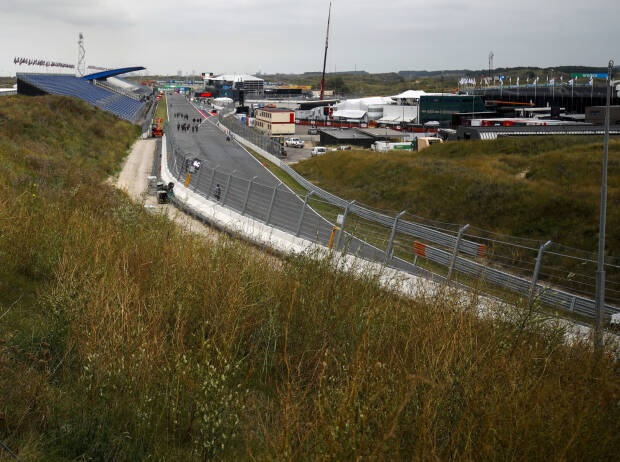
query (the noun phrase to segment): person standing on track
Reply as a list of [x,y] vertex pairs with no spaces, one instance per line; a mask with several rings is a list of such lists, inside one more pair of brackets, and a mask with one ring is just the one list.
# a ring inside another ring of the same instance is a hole
[[219,183],[217,183],[215,188],[214,197],[215,197],[217,201],[219,201],[221,196],[221,188]]

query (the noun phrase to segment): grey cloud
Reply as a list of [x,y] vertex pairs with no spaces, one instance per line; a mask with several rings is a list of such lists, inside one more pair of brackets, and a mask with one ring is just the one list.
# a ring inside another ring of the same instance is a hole
[[[78,30],[86,33],[87,55],[97,66],[108,63],[143,64],[154,72],[174,72],[178,69],[188,70],[254,72],[258,70],[293,72],[315,71],[321,68],[329,0],[235,0],[208,2],[201,0],[187,0],[178,5],[168,0],[135,1],[108,0],[0,0],[0,29],[9,47],[0,47],[0,62],[12,61],[12,55],[7,54],[12,47],[30,50],[40,49],[58,56],[75,56],[75,38]],[[489,50],[495,50],[497,66],[528,65],[551,66],[563,64],[604,65],[618,50],[620,35],[616,22],[620,14],[620,3],[616,0],[590,0],[586,2],[559,0],[435,0],[431,2],[396,0],[380,2],[373,0],[334,0],[328,66],[329,70],[363,69],[373,72],[386,72],[407,69],[484,68]]]

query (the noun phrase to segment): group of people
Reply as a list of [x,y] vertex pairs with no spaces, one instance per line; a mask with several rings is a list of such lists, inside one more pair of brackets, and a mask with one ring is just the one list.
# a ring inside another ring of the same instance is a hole
[[186,132],[190,130],[193,132],[197,132],[199,128],[199,124],[192,124],[186,123],[180,124],[182,123],[177,123],[177,131],[181,131]]
[[175,118],[189,121],[184,123],[178,122],[177,125],[177,131],[188,132],[186,131],[198,132],[199,126],[201,122],[199,118],[192,118],[190,123],[189,115],[179,112],[173,114]]

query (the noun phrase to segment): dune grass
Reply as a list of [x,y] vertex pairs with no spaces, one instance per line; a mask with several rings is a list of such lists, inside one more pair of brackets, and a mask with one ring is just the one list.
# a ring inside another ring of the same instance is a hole
[[[468,224],[503,234],[552,241],[585,250],[596,250],[597,243],[603,140],[583,137],[543,137],[537,138],[500,139],[493,141],[477,141],[436,145],[419,153],[392,152],[384,154],[367,151],[348,151],[334,152],[298,163],[294,168],[301,174],[318,185],[343,197],[387,210],[406,210],[416,215],[443,222]],[[612,140],[610,146],[608,202],[620,204],[620,140]],[[620,256],[620,208],[609,206],[607,247],[610,254]]]
[[330,261],[297,256],[274,264],[273,258],[250,250],[245,244],[224,237],[213,243],[183,232],[164,217],[150,214],[103,181],[115,171],[136,134],[136,128],[76,101],[50,96],[29,99],[15,96],[0,111],[0,120],[11,129],[0,131],[0,192],[5,201],[0,209],[0,411],[0,437],[26,461],[247,460],[614,460],[620,441],[617,424],[620,413],[620,372],[610,349],[597,354],[587,342],[565,343],[561,330],[538,323],[536,313],[519,310],[480,320],[474,307],[459,306],[451,292],[409,300],[380,288],[376,276],[336,272]]

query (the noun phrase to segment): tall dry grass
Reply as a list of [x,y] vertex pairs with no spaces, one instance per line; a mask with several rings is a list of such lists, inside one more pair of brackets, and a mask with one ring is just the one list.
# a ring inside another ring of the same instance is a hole
[[13,280],[12,287],[2,285],[2,312],[17,300],[0,324],[0,436],[26,460],[358,460],[614,460],[619,444],[620,372],[609,351],[599,355],[586,343],[565,344],[561,331],[532,321],[516,310],[512,323],[499,318],[479,319],[474,307],[460,307],[450,292],[430,298],[404,299],[379,287],[376,276],[334,271],[331,261],[298,256],[278,264],[243,243],[225,237],[213,243],[183,232],[163,217],[150,215],[122,194],[99,182],[103,172],[90,170],[93,175],[63,187],[13,194],[14,189],[2,188],[6,201],[0,209],[0,281]]

